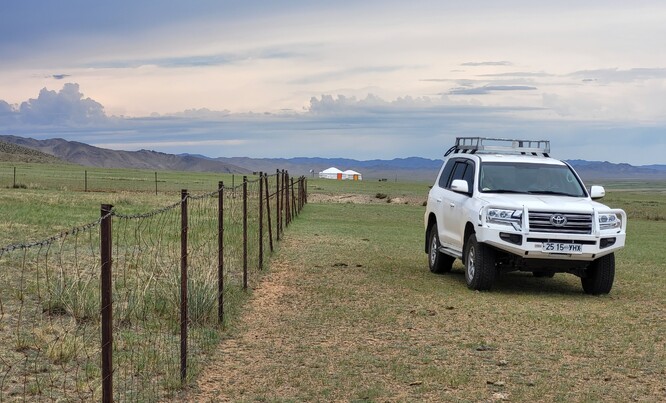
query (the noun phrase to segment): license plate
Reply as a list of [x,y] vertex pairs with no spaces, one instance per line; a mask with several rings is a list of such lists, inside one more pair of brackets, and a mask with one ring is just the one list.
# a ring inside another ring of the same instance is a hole
[[576,254],[582,254],[582,245],[580,244],[556,243],[550,242],[546,242],[542,244],[542,252],[551,253]]

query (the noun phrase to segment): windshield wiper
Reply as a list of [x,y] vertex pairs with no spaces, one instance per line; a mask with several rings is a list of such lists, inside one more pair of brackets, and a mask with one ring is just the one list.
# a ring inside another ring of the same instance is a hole
[[511,194],[525,194],[528,192],[522,191],[513,190],[507,189],[493,189],[489,190],[483,190],[484,193],[492,193]]
[[541,191],[529,191],[526,193],[532,194],[551,195],[555,195],[573,197],[583,197],[581,196],[580,196],[564,192],[552,191],[543,190]]

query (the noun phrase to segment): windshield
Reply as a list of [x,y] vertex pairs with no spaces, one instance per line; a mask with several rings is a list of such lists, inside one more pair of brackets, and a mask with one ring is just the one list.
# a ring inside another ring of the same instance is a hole
[[559,165],[524,163],[484,162],[481,166],[479,181],[479,191],[487,193],[516,193],[561,195],[575,197],[585,197],[586,193],[583,186],[568,166],[564,165]]

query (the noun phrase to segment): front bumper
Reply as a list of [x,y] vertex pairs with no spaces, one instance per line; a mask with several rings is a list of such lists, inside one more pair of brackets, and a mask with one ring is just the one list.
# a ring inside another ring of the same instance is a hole
[[[598,212],[593,212],[592,228],[589,234],[577,234],[541,232],[530,231],[529,224],[529,212],[524,207],[521,225],[506,225],[494,223],[490,223],[485,220],[487,207],[480,210],[480,222],[476,230],[477,241],[488,244],[498,249],[526,259],[542,259],[591,261],[614,252],[624,247],[626,236],[626,213],[620,209],[604,210],[603,213],[614,213],[621,217],[621,228],[606,230],[601,230],[598,221]],[[547,243],[580,245],[579,253],[561,253],[543,250],[543,246]],[[491,206],[495,208],[503,208],[496,206]]]

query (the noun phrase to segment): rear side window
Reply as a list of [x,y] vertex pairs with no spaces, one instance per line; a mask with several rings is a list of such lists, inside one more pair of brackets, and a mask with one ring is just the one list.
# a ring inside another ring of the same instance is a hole
[[452,171],[456,160],[452,159],[449,159],[446,164],[439,178],[438,185],[439,187],[443,188],[447,188]]
[[474,179],[474,169],[475,165],[472,161],[466,160],[457,160],[453,168],[453,172],[451,176],[450,180],[447,185],[447,188],[450,188],[452,182],[459,179],[467,182],[469,190],[473,189]]
[[443,170],[438,182],[438,185],[442,188],[449,189],[453,180],[460,179],[467,181],[470,190],[473,189],[475,164],[472,161],[465,159],[458,158],[449,160]]

